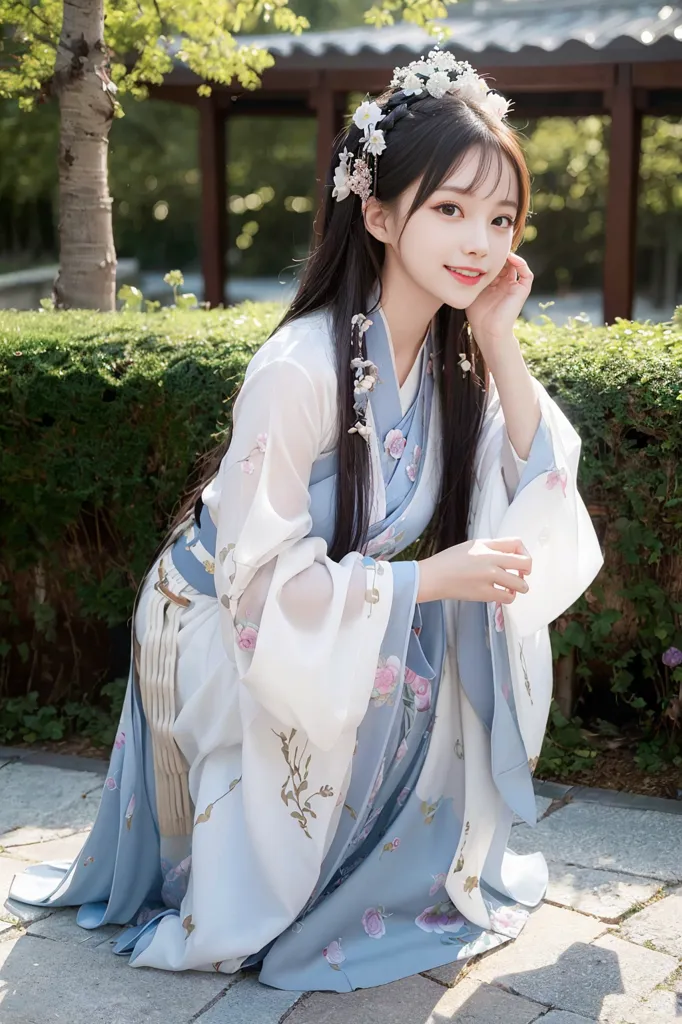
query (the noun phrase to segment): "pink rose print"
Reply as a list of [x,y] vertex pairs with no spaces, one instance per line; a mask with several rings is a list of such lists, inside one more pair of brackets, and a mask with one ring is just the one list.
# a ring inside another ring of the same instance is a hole
[[108,790],[113,791],[117,789],[117,785],[116,781],[113,777],[109,776],[105,781],[105,786]]
[[323,949],[322,954],[333,969],[340,970],[339,965],[345,961],[346,957],[341,947],[341,940],[340,938],[329,943],[329,945]]
[[553,489],[557,484],[561,485],[564,496],[566,496],[567,476],[566,469],[562,468],[562,469],[549,472],[547,478],[546,485],[547,489]]
[[374,810],[368,819],[364,827],[352,841],[354,845],[364,841],[370,833],[376,820],[381,812],[381,808]]
[[528,918],[529,914],[520,908],[502,907],[490,911],[490,918],[493,931],[503,934],[512,938],[516,938]]
[[417,475],[418,467],[422,452],[421,446],[416,445],[413,452],[412,461],[406,468],[407,475],[411,482],[415,481]]
[[256,645],[258,634],[258,629],[251,625],[246,625],[242,626],[237,626],[238,638],[238,647],[243,650],[254,650]]
[[428,711],[431,706],[431,684],[429,680],[414,673],[412,669],[406,668],[405,673],[405,681],[415,696],[415,707],[418,712]]
[[253,464],[248,457],[240,461],[240,465],[241,471],[247,475],[253,474],[254,470]]
[[432,353],[430,353],[426,368],[426,372],[429,376],[433,374],[433,362]]
[[396,460],[400,459],[407,444],[407,440],[399,429],[395,428],[388,432],[384,440],[384,449],[390,456]]
[[434,932],[440,934],[448,932],[455,932],[461,929],[465,923],[463,916],[458,912],[450,900],[445,900],[425,909],[415,920],[415,924],[426,932]]
[[429,896],[435,895],[444,885],[447,877],[447,873],[440,873],[434,876],[433,875],[434,882],[429,891]]
[[494,619],[496,632],[503,632],[505,627],[504,620],[503,607],[500,601],[495,604],[495,614]]
[[267,433],[262,433],[257,436],[256,440],[258,449],[261,453],[265,453],[267,441],[268,436]]
[[114,747],[117,749],[121,749],[125,744],[125,732],[121,731],[117,736],[114,743]]
[[400,762],[404,757],[408,750],[408,745],[405,737],[401,742],[396,752],[395,758],[396,762]]
[[384,924],[383,907],[370,908],[365,911],[362,917],[362,924],[366,933],[370,938],[379,939],[385,935],[386,929]]
[[397,798],[397,802],[400,807],[404,806],[408,798],[411,791],[411,787],[405,787],[400,793]]
[[380,657],[376,671],[374,685],[370,699],[375,706],[394,703],[391,699],[400,678],[401,662],[397,656],[392,655],[387,658]]
[[508,700],[510,695],[510,689],[506,680],[502,685],[501,689],[502,695],[505,700]]

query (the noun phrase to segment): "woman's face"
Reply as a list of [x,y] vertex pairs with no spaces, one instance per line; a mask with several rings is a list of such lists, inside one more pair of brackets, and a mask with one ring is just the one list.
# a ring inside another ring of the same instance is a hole
[[518,182],[511,163],[504,157],[501,167],[495,158],[473,191],[469,189],[479,170],[481,155],[479,150],[471,149],[443,183],[410,218],[406,218],[419,185],[419,180],[406,190],[384,219],[387,269],[409,280],[438,305],[446,304],[454,308],[466,309],[503,268],[512,245],[514,224],[519,200]]

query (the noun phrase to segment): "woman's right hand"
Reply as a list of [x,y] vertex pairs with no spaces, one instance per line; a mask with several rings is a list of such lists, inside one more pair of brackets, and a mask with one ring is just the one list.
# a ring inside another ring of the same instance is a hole
[[529,586],[523,577],[532,571],[532,559],[520,538],[510,537],[498,539],[475,539],[453,546],[419,562],[419,580],[418,603],[446,599],[488,602],[513,603],[517,592],[528,593]]

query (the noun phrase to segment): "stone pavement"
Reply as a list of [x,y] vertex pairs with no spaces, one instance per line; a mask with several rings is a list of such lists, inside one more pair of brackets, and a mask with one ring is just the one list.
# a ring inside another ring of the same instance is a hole
[[100,762],[0,749],[0,1024],[281,1024],[447,1024],[591,1024],[682,1024],[682,803],[538,783],[539,824],[533,829],[522,823],[513,826],[511,847],[520,853],[543,850],[549,864],[550,885],[546,902],[534,912],[519,939],[462,966],[453,965],[380,987],[347,994],[281,992],[260,985],[253,971],[231,977],[196,973],[176,974],[128,968],[126,959],[112,955],[109,947],[120,929],[111,927],[88,933],[77,927],[73,910],[49,912],[6,902],[12,876],[31,862],[76,857],[97,811],[105,765]]

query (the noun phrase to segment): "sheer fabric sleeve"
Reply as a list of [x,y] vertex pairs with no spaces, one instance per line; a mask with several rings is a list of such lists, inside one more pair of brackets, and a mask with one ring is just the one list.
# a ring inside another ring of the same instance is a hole
[[313,463],[329,440],[334,414],[329,380],[320,377],[319,368],[311,374],[298,363],[280,357],[249,372],[235,406],[232,440],[215,483],[219,488],[215,579],[224,643],[241,680],[253,698],[286,727],[302,729],[318,748],[331,749],[343,731],[358,726],[368,706],[381,644],[392,609],[393,568],[351,551],[337,563],[328,558],[326,540],[311,535],[309,480]]

